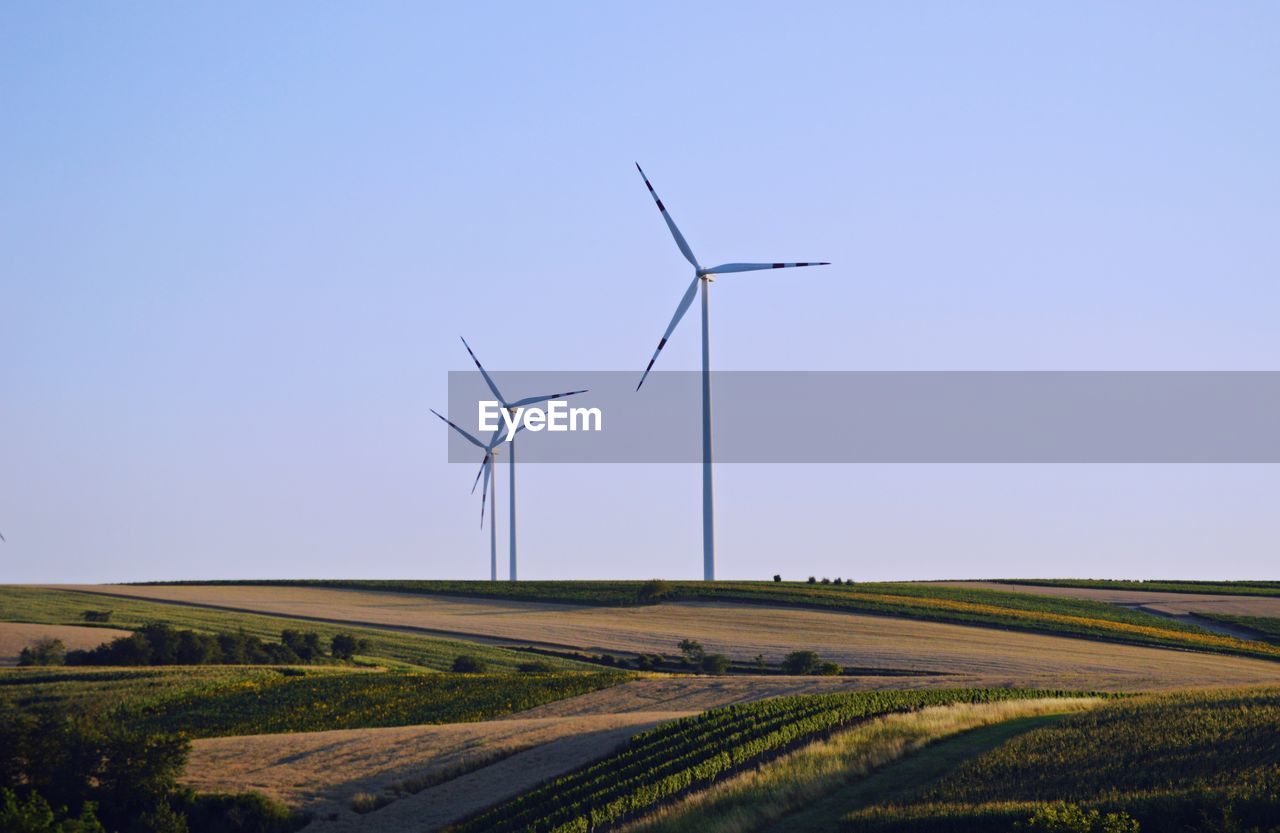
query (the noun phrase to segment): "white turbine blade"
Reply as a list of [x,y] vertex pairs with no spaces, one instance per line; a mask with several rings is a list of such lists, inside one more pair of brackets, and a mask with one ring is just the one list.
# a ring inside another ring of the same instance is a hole
[[774,269],[800,267],[830,265],[830,262],[780,262],[776,263],[729,263],[705,269],[704,274],[719,274]]
[[462,338],[463,343],[489,388],[497,398],[500,404],[506,407],[507,404],[494,382],[478,360],[464,338]]
[[542,402],[570,396],[582,393],[589,392],[585,389],[542,396],[527,397],[511,404],[511,407],[522,407]]
[[484,519],[492,456],[486,453],[482,466],[483,481],[482,494],[481,521],[480,525],[483,530],[484,524]]
[[676,327],[692,303],[697,291],[700,278],[695,277],[684,294],[669,325],[659,343],[636,389],[639,390],[657,358]]
[[657,206],[673,237],[682,254],[696,269],[700,267],[691,249],[671,217],[638,163],[636,166]]
[[472,495],[480,481],[482,475],[486,472],[489,458],[487,453],[482,460],[482,465],[478,471],[471,492]]
[[437,412],[432,409],[431,412],[441,419],[470,442],[483,450],[488,451],[488,447],[476,438]]

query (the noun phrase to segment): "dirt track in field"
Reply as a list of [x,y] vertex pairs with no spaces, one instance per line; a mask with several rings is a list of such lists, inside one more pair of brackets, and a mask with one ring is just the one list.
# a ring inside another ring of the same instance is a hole
[[[344,833],[348,831],[431,830],[609,753],[638,731],[694,712],[665,711],[564,717],[524,718],[472,723],[216,738],[195,741],[183,781],[201,791],[235,792],[253,789],[313,813],[312,833]],[[352,797],[359,793],[388,794],[391,784],[446,772],[462,765],[508,754],[497,761],[434,786],[401,797],[364,816],[351,810]]]
[[1151,689],[1203,685],[1275,684],[1280,681],[1280,662],[1138,646],[893,617],[725,602],[686,602],[627,608],[614,608],[317,588],[256,586],[87,586],[70,589],[325,620],[366,624],[509,644],[539,643],[593,650],[678,654],[677,643],[684,638],[698,639],[708,649],[743,661],[761,655],[772,664],[794,649],[811,649],[843,665],[869,669],[906,670],[947,676],[868,678],[862,688],[970,685],[1013,685],[1077,689]]
[[68,650],[90,649],[121,636],[129,636],[129,631],[107,628],[59,625],[0,622],[0,666],[12,666],[17,664],[21,650],[41,639],[50,638],[61,639]]

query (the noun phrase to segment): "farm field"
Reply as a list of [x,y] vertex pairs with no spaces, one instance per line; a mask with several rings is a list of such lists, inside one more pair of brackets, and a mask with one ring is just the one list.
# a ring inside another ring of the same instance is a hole
[[20,707],[63,702],[74,707],[94,707],[112,710],[114,721],[142,730],[185,733],[190,738],[477,721],[491,719],[623,682],[627,677],[615,672],[499,675],[446,675],[322,667],[275,667],[215,666],[187,668],[101,669],[17,669],[0,673],[0,703]]
[[[1280,680],[1280,660],[995,626],[736,597],[591,604],[319,586],[231,584],[0,587],[0,633],[79,633],[97,642],[155,621],[214,634],[238,631],[276,640],[283,628],[353,634],[371,640],[354,662],[325,658],[296,666],[41,667],[0,669],[0,712],[21,715],[65,707],[142,738],[180,735],[191,743],[179,782],[215,805],[247,790],[262,796],[270,833],[376,831],[577,831],[609,829],[738,833],[749,830],[933,830],[994,820],[1007,828],[1060,796],[1103,811],[1118,805],[1062,784],[1015,796],[925,792],[964,782],[969,768],[996,755],[1036,739],[1052,753],[1018,752],[1054,770],[1059,753],[1080,767],[1109,767],[1098,752],[1061,752],[1061,731],[1081,725],[1121,749],[1134,746],[1123,727],[1155,736],[1157,724],[1174,730],[1143,754],[1157,758],[1199,725],[1225,733],[1195,735],[1205,744],[1233,743],[1253,757],[1250,766],[1229,756],[1188,789],[1223,797],[1226,783],[1266,784],[1280,761],[1276,748],[1237,742],[1232,727],[1266,736]],[[738,663],[730,674],[628,672],[514,648],[522,645],[580,655],[667,655],[669,671],[687,638]],[[1103,627],[1130,627],[1146,615],[1104,598],[1080,599],[979,589],[1032,616],[1108,610]],[[806,649],[852,670],[836,676],[787,676],[778,670],[785,654]],[[459,673],[449,668],[464,653],[487,665],[488,673]],[[1151,811],[1151,793],[1134,790],[1124,800],[1134,813]],[[972,604],[971,591],[941,586],[942,600]],[[84,611],[110,612],[109,622],[84,627]],[[1056,588],[1063,593],[1133,594],[1140,591]],[[1272,619],[1234,618],[1257,634]],[[998,783],[1020,783],[1026,772],[996,777]],[[1174,636],[1202,633],[1175,621]],[[1231,596],[1255,605],[1272,599]]]
[[300,587],[455,596],[529,602],[553,602],[580,605],[630,607],[677,601],[753,603],[877,614],[960,624],[973,624],[1044,633],[1083,636],[1135,644],[1152,644],[1206,651],[1270,657],[1280,656],[1277,647],[1176,617],[1096,600],[920,582],[909,583],[741,582],[547,582],[491,583],[481,582],[328,580],[305,581],[178,583],[182,586],[227,587],[245,586]]
[[1126,583],[1115,586],[1068,586],[988,581],[959,581],[955,582],[927,582],[931,586],[987,589],[995,591],[1018,592],[1051,597],[1089,600],[1159,612],[1173,615],[1196,614],[1217,614],[1239,616],[1280,617],[1280,594],[1256,595],[1195,591],[1176,592],[1165,589],[1146,589]]
[[672,653],[680,639],[697,639],[710,650],[744,661],[761,654],[769,663],[798,648],[811,649],[840,664],[869,670],[908,671],[950,676],[931,678],[900,678],[900,686],[1012,685],[1119,690],[1166,688],[1191,685],[1234,685],[1280,683],[1280,664],[1268,660],[1113,643],[1105,641],[866,614],[728,602],[670,602],[621,608],[311,587],[244,585],[150,585],[142,586],[87,586],[85,590],[267,613],[420,630],[429,633],[508,644],[536,643],[598,651],[633,653]]
[[1025,733],[958,765],[932,784],[920,784],[901,799],[874,805],[845,816],[839,829],[864,831],[1011,830],[1039,806],[1058,801],[1072,802],[1084,812],[1125,813],[1141,824],[1141,830],[1274,830],[1280,823],[1280,758],[1275,729],[1280,723],[1280,690],[1164,694],[1116,701]]
[[[316,631],[325,640],[342,631],[368,641],[364,655],[375,662],[441,671],[449,669],[456,655],[465,653],[477,656],[493,670],[514,670],[531,659],[528,654],[479,643],[436,638],[421,632],[407,633],[385,628],[337,627],[321,622],[164,603],[138,599],[26,586],[0,585],[0,620],[8,622],[71,625],[82,622],[85,611],[110,612],[110,624],[118,629],[128,629],[155,622],[206,632],[241,632],[264,639],[278,639],[282,630],[288,628]],[[598,666],[555,657],[538,657],[557,670],[598,670]]]
[[[201,791],[222,792],[252,789],[314,814],[313,828],[335,833],[365,825],[400,829],[399,824],[434,827],[483,808],[481,797],[501,800],[612,752],[635,733],[697,712],[667,711],[551,718],[525,718],[456,724],[216,738],[196,741],[183,781]],[[362,793],[378,797],[387,804],[368,816],[353,812],[352,799]],[[432,790],[432,780],[452,781],[452,773],[469,780]]]

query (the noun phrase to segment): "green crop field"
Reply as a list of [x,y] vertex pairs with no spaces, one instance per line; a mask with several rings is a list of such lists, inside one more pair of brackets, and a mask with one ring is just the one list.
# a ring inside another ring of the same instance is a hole
[[[130,629],[154,622],[211,633],[241,631],[266,640],[278,640],[282,630],[286,628],[318,632],[325,642],[338,633],[349,633],[370,642],[365,655],[371,658],[441,671],[448,671],[457,655],[467,654],[481,658],[492,671],[513,671],[531,659],[529,654],[488,645],[377,628],[336,625],[280,616],[254,614],[225,610],[22,586],[0,586],[0,621],[52,624],[85,625],[83,614],[85,610],[112,611],[106,627]],[[598,670],[598,666],[554,657],[536,657],[554,670]]]
[[1140,822],[1144,831],[1179,831],[1274,830],[1280,815],[1280,689],[1215,692],[1191,692],[1117,700],[1022,735],[955,768],[950,774],[901,803],[864,809],[846,817],[843,830],[921,833],[925,831],[1010,831],[1039,806],[1062,800],[1104,813],[1125,812]]
[[784,697],[709,710],[698,716],[676,721],[634,736],[625,750],[563,776],[449,829],[455,833],[582,833],[624,821],[745,767],[757,765],[801,744],[811,742],[868,717],[936,705],[963,702],[989,702],[1063,695],[1023,689],[963,689],[959,690],[868,692]]
[[805,582],[645,582],[537,581],[506,583],[447,581],[292,580],[272,582],[184,582],[179,584],[297,586],[465,596],[612,606],[629,606],[681,600],[724,601],[797,606],[925,619],[934,621],[985,626],[1273,659],[1280,659],[1280,647],[1261,641],[1249,641],[1213,633],[1194,625],[1103,602],[986,589],[910,583],[812,584]]
[[311,731],[486,720],[620,683],[629,678],[619,673],[490,674],[470,675],[367,671],[332,668],[222,667],[199,666],[187,668],[0,670],[0,706],[28,709],[62,702],[84,709],[103,709],[112,719],[141,730],[182,732],[191,737]]

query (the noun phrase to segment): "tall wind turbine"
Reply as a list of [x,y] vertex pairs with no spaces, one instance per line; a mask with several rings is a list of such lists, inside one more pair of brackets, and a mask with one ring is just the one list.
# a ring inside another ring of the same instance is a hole
[[637,167],[681,253],[694,268],[695,273],[637,386],[639,390],[657,358],[690,306],[701,284],[702,350],[702,374],[701,381],[703,457],[703,530],[704,580],[715,580],[715,552],[712,466],[713,462],[712,441],[709,318],[708,286],[717,274],[797,267],[830,265],[823,262],[728,263],[712,267],[702,267],[638,163]]
[[[528,397],[514,401],[507,400],[501,393],[493,380],[485,370],[463,337],[464,345],[487,385],[502,407],[514,418],[517,409],[552,400],[587,392],[586,390],[580,390]],[[516,490],[515,485],[515,435],[509,438],[508,446],[509,460],[509,578],[513,581],[517,580]]]
[[496,528],[496,519],[493,514],[496,503],[496,472],[494,465],[497,448],[505,438],[505,427],[501,426],[494,432],[488,443],[484,443],[448,419],[432,409],[432,413],[444,421],[455,431],[484,452],[481,468],[473,485],[472,494],[483,475],[484,485],[482,489],[481,525],[483,529],[486,496],[490,507],[491,581],[497,581]]

